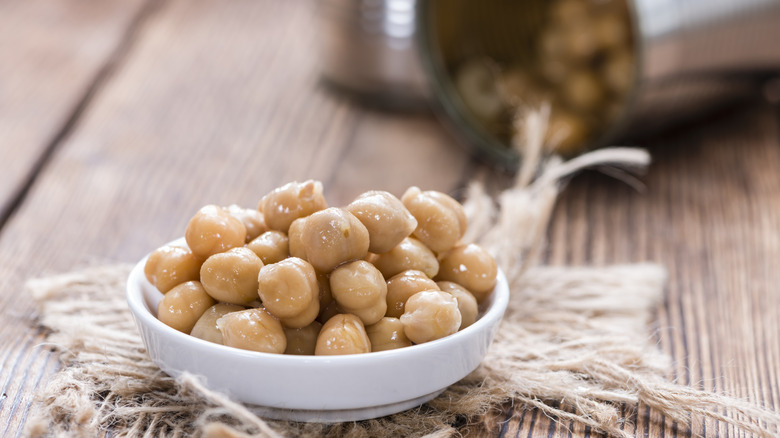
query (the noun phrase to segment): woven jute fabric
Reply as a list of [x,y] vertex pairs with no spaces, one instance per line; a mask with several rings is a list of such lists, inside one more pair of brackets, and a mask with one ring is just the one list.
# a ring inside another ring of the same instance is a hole
[[28,290],[40,305],[40,324],[50,330],[47,340],[59,350],[61,366],[41,393],[27,429],[31,436],[94,436],[106,431],[115,436],[326,436],[333,437],[454,436],[485,415],[506,410],[508,406],[534,408],[566,425],[582,425],[616,436],[631,436],[620,410],[636,410],[641,403],[683,425],[709,417],[763,437],[777,435],[780,416],[736,399],[676,384],[667,380],[668,366],[647,326],[664,293],[665,273],[661,266],[647,264],[600,267],[544,267],[530,262],[542,246],[544,231],[562,179],[578,169],[596,164],[645,165],[649,157],[643,151],[617,149],[594,152],[566,163],[552,160],[537,170],[521,169],[515,185],[496,197],[488,196],[478,182],[470,185],[465,208],[471,225],[466,240],[480,242],[493,253],[509,280],[511,295],[509,306],[490,350],[478,369],[421,407],[380,419],[336,424],[299,423],[263,420],[255,410],[203,385],[198,377],[186,373],[175,380],[161,371],[148,357],[123,296],[129,265],[99,267],[28,282]]

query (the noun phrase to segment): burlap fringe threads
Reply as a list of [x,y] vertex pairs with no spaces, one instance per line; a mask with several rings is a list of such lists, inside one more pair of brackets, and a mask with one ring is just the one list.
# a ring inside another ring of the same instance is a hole
[[[683,426],[709,418],[766,438],[780,433],[780,416],[740,400],[671,383],[665,377],[669,365],[647,332],[647,322],[662,296],[666,273],[657,265],[633,265],[592,268],[530,267],[529,261],[541,246],[546,225],[563,178],[579,169],[595,165],[645,166],[650,159],[644,151],[617,148],[588,153],[566,163],[554,158],[540,167],[527,165],[519,172],[516,184],[493,201],[476,182],[469,187],[466,208],[470,223],[469,241],[477,241],[492,250],[509,279],[512,294],[505,318],[487,357],[476,371],[446,390],[441,396],[416,409],[374,420],[326,425],[322,424],[264,421],[247,407],[203,386],[195,376],[185,374],[176,381],[162,372],[147,356],[123,297],[129,266],[110,266],[28,282],[28,289],[40,305],[41,324],[53,330],[48,340],[60,350],[61,367],[39,396],[39,409],[27,424],[30,436],[94,436],[106,431],[116,436],[326,436],[330,437],[451,436],[477,418],[505,411],[508,404],[533,408],[557,420],[561,429],[584,426],[616,436],[635,436],[620,409],[634,412],[643,404]],[[526,156],[540,156],[538,132],[544,121],[544,112],[526,117]]]

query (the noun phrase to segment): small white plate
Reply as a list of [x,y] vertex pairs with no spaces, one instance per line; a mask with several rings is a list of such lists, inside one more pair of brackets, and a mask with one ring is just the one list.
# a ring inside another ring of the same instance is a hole
[[208,387],[227,394],[237,401],[260,406],[263,415],[270,418],[300,421],[332,422],[361,420],[389,415],[423,404],[477,368],[488,350],[508,303],[509,291],[505,275],[499,270],[496,289],[485,302],[479,319],[467,328],[447,337],[427,343],[390,351],[340,356],[300,356],[254,352],[211,343],[182,333],[165,325],[156,318],[156,309],[163,295],[146,280],[143,270],[146,261],[145,257],[131,271],[127,284],[127,300],[147,350],[154,362],[169,375],[176,377],[184,371],[204,377]]

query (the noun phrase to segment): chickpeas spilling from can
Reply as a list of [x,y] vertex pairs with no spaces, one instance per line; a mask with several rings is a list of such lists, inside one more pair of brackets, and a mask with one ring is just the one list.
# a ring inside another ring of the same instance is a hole
[[368,191],[343,208],[327,206],[320,181],[291,182],[264,195],[257,209],[206,205],[191,218],[185,230],[186,245],[167,245],[152,251],[145,265],[145,277],[164,295],[157,309],[157,318],[172,328],[210,342],[253,351],[306,355],[342,355],[391,350],[444,338],[476,322],[480,305],[489,297],[496,283],[497,262],[479,245],[460,242],[468,224],[462,206],[447,194],[410,187],[400,199],[385,191]]
[[471,57],[460,64],[455,73],[455,86],[466,108],[489,131],[508,142],[523,127],[515,120],[525,109],[538,107],[546,101],[552,106],[544,143],[547,151],[569,156],[578,153],[616,122],[635,80],[633,38],[628,6],[625,0],[553,0],[544,10],[543,22],[534,36],[523,62],[504,62],[483,57]]

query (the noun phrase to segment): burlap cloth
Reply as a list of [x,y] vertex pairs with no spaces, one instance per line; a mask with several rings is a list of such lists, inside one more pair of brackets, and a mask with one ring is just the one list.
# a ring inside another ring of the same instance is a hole
[[477,370],[422,407],[380,419],[329,425],[262,420],[251,409],[203,386],[196,376],[185,375],[176,380],[163,373],[148,357],[126,305],[123,291],[130,266],[106,266],[28,282],[28,289],[40,305],[40,324],[51,330],[47,340],[59,350],[61,366],[38,397],[37,409],[27,425],[31,436],[94,436],[108,430],[115,436],[339,436],[360,437],[454,435],[491,410],[505,410],[509,405],[536,408],[567,426],[578,424],[619,437],[632,435],[620,410],[635,411],[641,402],[682,425],[709,417],[761,436],[777,435],[780,416],[742,401],[680,385],[667,381],[667,358],[661,354],[646,326],[662,296],[666,272],[659,266],[647,264],[593,268],[529,267],[528,259],[539,247],[562,177],[582,167],[606,163],[645,165],[649,157],[642,151],[616,149],[587,155],[568,163],[548,162],[545,172],[530,177],[528,168],[520,172],[515,185],[495,199],[487,196],[478,183],[470,187],[466,207],[470,221],[469,240],[479,241],[493,251],[510,281],[511,297],[507,313],[486,358]]

